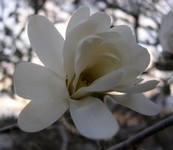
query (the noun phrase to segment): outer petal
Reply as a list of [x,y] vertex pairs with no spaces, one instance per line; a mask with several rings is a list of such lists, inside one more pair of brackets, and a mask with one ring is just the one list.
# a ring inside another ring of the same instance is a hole
[[46,68],[38,65],[26,62],[24,62],[17,65],[13,78],[14,82],[14,86],[16,93],[23,97],[30,99],[32,99],[32,101],[24,108],[20,114],[18,122],[21,129],[25,131],[32,132],[38,131],[43,129],[45,128],[54,122],[61,117],[63,113],[67,110],[68,106],[66,99],[69,98],[67,90],[65,86],[65,82],[59,78],[57,74],[49,69]]
[[[134,48],[136,51],[133,58],[133,62],[132,64],[142,73],[145,71],[148,66],[150,62],[150,55],[147,49],[141,46],[136,44],[133,48],[132,46],[132,50]],[[140,52],[137,52],[138,51]]]
[[149,81],[148,81],[144,83],[139,84],[131,86],[132,87],[122,88],[121,90],[121,87],[119,91],[119,89],[116,89],[116,91],[127,93],[138,93],[145,92],[151,90],[156,87],[156,85],[160,82],[156,80],[151,80]]
[[45,99],[42,101],[31,101],[22,111],[19,116],[18,122],[19,126],[23,131],[30,132],[36,132],[41,130],[47,127],[52,124],[59,119],[68,108],[68,104],[63,101],[64,97],[63,98],[61,93],[57,99],[47,99],[47,101],[45,101]]
[[101,100],[98,99],[93,97],[86,97],[86,98],[80,101],[77,101],[71,100],[70,105],[70,112],[73,120],[76,126],[80,133],[86,137],[93,139],[108,139],[113,137],[117,132],[119,128],[119,127],[115,119],[111,113]]
[[52,99],[56,99],[62,97],[68,97],[68,93],[66,88],[64,80],[61,80],[61,79],[56,73],[45,67],[38,65],[26,62],[21,62],[23,63],[18,64],[15,70],[13,78],[14,82],[14,88],[16,93],[20,96],[28,99],[32,99],[35,101],[40,101]]
[[43,16],[32,16],[29,18],[28,27],[28,34],[30,42],[32,46],[32,47],[44,65],[50,68],[54,71],[63,76],[64,75],[63,64],[63,58],[62,49],[64,41],[63,37],[59,33],[51,22]]
[[150,116],[158,114],[161,110],[161,108],[150,100],[145,97],[144,95],[140,94],[128,94],[126,95],[111,95],[110,97],[120,104],[129,108],[133,110],[142,114]]
[[80,23],[89,17],[90,13],[90,11],[88,7],[83,7],[85,6],[81,7],[74,12],[68,24],[66,31],[66,37],[67,37],[69,33],[72,29],[73,28]]

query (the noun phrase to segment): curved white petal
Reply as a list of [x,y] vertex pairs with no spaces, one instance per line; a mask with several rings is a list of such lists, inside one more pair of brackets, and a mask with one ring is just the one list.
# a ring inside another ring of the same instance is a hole
[[117,132],[119,128],[118,124],[115,119],[111,113],[101,100],[98,99],[93,97],[87,97],[82,100],[78,101],[71,100],[70,105],[70,112],[74,123],[81,134],[86,137],[93,139],[108,139],[113,137]]
[[16,67],[13,78],[14,84],[14,89],[16,93],[20,96],[28,99],[32,99],[34,101],[40,101],[52,99],[57,99],[60,97],[68,97],[68,92],[65,83],[65,81],[60,78],[56,73],[49,69],[45,67],[38,65],[26,62],[19,63]]
[[150,62],[150,55],[147,49],[141,46],[136,44],[136,46],[132,47],[131,48],[135,50],[136,50],[134,54],[133,61],[132,63],[134,66],[135,67],[142,73],[145,71],[148,66]]
[[[94,14],[86,20],[82,22],[73,28],[74,29],[70,31],[72,32],[69,32],[64,44],[63,53],[64,65],[66,73],[68,76],[68,84],[70,83],[72,78],[73,78],[74,74],[74,68],[76,51],[77,45],[81,39],[85,38],[87,36],[92,35],[96,33],[103,32],[107,29],[108,31],[108,27],[110,24],[110,18],[108,15],[100,13],[95,13],[97,14]],[[100,19],[102,15],[102,19],[100,21]]]
[[122,88],[121,90],[121,87],[119,91],[119,89],[115,90],[119,92],[130,93],[138,93],[145,92],[151,90],[156,87],[159,82],[160,81],[155,80],[151,80],[144,83],[138,84],[137,84],[127,88]]
[[118,25],[120,26],[116,26],[110,29],[110,31],[117,32],[118,32],[125,41],[129,43],[133,43],[136,42],[136,39],[130,27],[129,27],[125,25]]
[[66,37],[67,37],[69,33],[72,29],[73,28],[81,22],[88,18],[90,14],[90,11],[88,7],[83,6],[79,8],[73,13],[73,14],[68,24],[66,31]]
[[148,65],[149,65],[150,59],[150,55],[146,48],[143,47],[139,45],[135,42],[130,44],[124,40],[123,41],[123,37],[122,40],[120,40],[117,42],[116,43],[114,42],[117,49],[121,52],[122,56],[122,63],[124,63],[124,65],[130,65],[134,66],[138,71],[139,69],[139,75],[143,72],[144,72]]
[[[73,83],[74,87],[76,86],[78,79],[83,70],[90,65],[93,61],[95,61],[96,58],[94,54],[98,46],[102,41],[98,36],[88,36],[88,37],[83,39],[78,45],[76,54],[75,59],[75,68],[74,66],[75,72],[75,78]],[[94,56],[94,60],[93,59]]]
[[[108,47],[112,46],[120,54],[120,58],[122,65],[131,65],[135,67],[139,70],[139,74],[140,74],[146,69],[149,64],[150,60],[150,56],[148,50],[143,47],[137,44],[136,40],[135,40],[133,35],[129,27],[123,26],[119,29],[121,31],[114,32],[110,32],[98,33],[97,35],[101,37],[102,37],[105,42],[103,42],[102,47]],[[122,28],[122,32],[120,29]],[[136,63],[137,62],[139,63]]]
[[19,116],[18,121],[19,126],[23,131],[30,132],[36,132],[41,130],[47,127],[52,124],[60,118],[68,108],[68,104],[65,101],[64,96],[63,98],[61,94],[57,99],[43,99],[43,101],[31,101],[21,112]]
[[[122,39],[117,43],[116,42],[117,47],[123,54],[124,60],[130,60],[132,61],[127,63],[129,63],[136,67],[141,73],[146,69],[149,64],[150,60],[150,55],[146,48],[143,47],[137,44],[135,37],[132,32],[130,28],[130,27],[122,25],[121,26],[117,26],[111,29],[111,30],[119,33]],[[139,63],[136,63],[137,62]]]
[[120,104],[133,110],[139,113],[150,116],[155,115],[157,115],[161,110],[160,106],[159,106],[147,98],[142,94],[129,94],[125,95],[110,95],[111,98]]
[[118,40],[119,41],[121,38],[120,34],[117,32],[106,31],[106,32],[97,33],[94,35],[101,37],[99,38],[103,38],[101,39],[106,43],[110,43],[108,44],[113,43],[115,42],[116,44]]
[[97,22],[99,25],[96,31],[95,32],[97,33],[107,31],[110,29],[111,24],[111,20],[110,16],[103,12],[97,12],[95,13],[88,18],[91,20],[97,21]]
[[28,27],[28,34],[31,45],[34,50],[44,65],[50,68],[54,71],[63,76],[64,76],[63,63],[63,57],[62,49],[64,41],[63,37],[61,35],[54,26],[47,18],[43,16],[39,16],[35,15],[36,16],[32,16],[29,18]]
[[64,45],[63,52],[64,65],[66,73],[68,76],[68,84],[69,84],[74,75],[74,65],[75,61],[76,49],[78,42],[85,37],[89,35],[93,34],[98,26],[97,22],[92,20],[88,20],[80,24],[74,28],[73,29],[68,35],[68,36],[65,41]]
[[[111,51],[113,53],[112,51],[116,51],[116,47],[112,47],[112,46],[109,42],[110,39],[115,41],[120,38],[119,35],[120,34],[109,32],[102,32],[104,33],[93,34],[95,35],[88,36],[81,40],[78,45],[76,50],[75,63],[75,73],[81,73],[86,66],[90,64],[93,60],[94,58],[95,60],[97,55],[98,56],[103,53],[107,53]],[[117,57],[116,54],[115,57]],[[114,55],[113,56],[114,58]]]
[[119,71],[115,72],[116,71],[112,72],[98,79],[92,84],[90,86],[84,87],[79,88],[72,96],[74,98],[79,98],[84,96],[88,94],[88,93],[95,92],[103,92],[108,91],[113,88],[117,85],[118,85],[120,81],[121,81],[123,76],[123,72]]
[[102,41],[102,39],[100,37],[96,36],[87,36],[89,37],[85,38],[78,44],[77,51],[75,58],[75,73],[76,73],[80,74],[84,69],[85,68],[86,68],[88,64],[89,66],[90,61],[94,54],[97,48]]
[[93,82],[90,86],[84,87],[79,88],[72,96],[74,98],[81,97],[88,94],[88,93],[93,92],[106,92],[112,90],[118,86],[124,85],[129,78],[129,77],[134,76],[135,73],[136,75],[136,72],[134,68],[130,66],[126,66],[124,67],[123,67],[118,70],[113,71],[99,78]]

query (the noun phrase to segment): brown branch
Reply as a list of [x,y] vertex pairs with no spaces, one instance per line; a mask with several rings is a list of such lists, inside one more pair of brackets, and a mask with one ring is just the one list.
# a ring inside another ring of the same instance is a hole
[[173,115],[172,115],[167,118],[159,122],[158,123],[151,126],[138,133],[130,138],[122,142],[107,149],[108,150],[122,150],[126,149],[131,146],[139,142],[152,135],[172,125],[173,125]]
[[19,129],[18,124],[16,123],[14,124],[13,124],[0,128],[0,133],[5,133],[9,132],[13,130]]

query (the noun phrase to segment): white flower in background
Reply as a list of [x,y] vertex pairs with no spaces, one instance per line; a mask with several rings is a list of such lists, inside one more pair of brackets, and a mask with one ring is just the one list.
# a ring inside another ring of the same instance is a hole
[[172,52],[173,54],[173,13],[171,10],[169,13],[162,18],[161,27],[159,33],[159,38],[163,51],[165,51]]
[[116,91],[126,93],[124,96],[109,94],[109,97],[117,102],[138,112],[147,115],[155,115],[160,111],[159,107],[140,93],[150,90],[156,86],[158,82],[154,80],[141,84],[142,80],[138,78],[148,65],[150,60],[149,54],[147,50],[137,44],[134,36],[128,26],[117,26],[110,29],[111,24],[111,20],[109,16],[102,12],[98,12],[90,16],[90,12],[88,7],[80,7],[73,15],[67,27],[65,41],[52,23],[42,16],[31,16],[28,25],[28,33],[31,45],[44,65],[42,66],[27,62],[22,62],[17,65],[14,75],[14,88],[16,93],[20,96],[31,100],[29,104],[22,110],[19,116],[18,122],[21,129],[28,132],[34,132],[42,130],[56,121],[68,110],[69,110],[75,125],[80,133],[84,136],[93,139],[107,139],[113,137],[120,128],[114,117],[103,102],[98,98],[100,94],[105,95],[109,92]]

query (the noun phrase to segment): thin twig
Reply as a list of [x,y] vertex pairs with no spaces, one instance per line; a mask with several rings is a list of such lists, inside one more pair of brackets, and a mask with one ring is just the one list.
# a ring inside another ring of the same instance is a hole
[[66,131],[64,127],[64,125],[63,127],[61,123],[58,127],[59,128],[59,132],[60,132],[62,137],[62,141],[63,141],[61,146],[61,150],[67,150],[69,139]]
[[172,115],[167,118],[161,121],[156,124],[151,126],[136,134],[130,138],[122,142],[107,149],[108,150],[122,150],[126,149],[131,146],[139,142],[152,135],[172,125],[173,125],[173,115]]
[[14,124],[13,124],[0,128],[0,133],[5,133],[9,132],[13,130],[19,129],[18,124],[16,123]]

